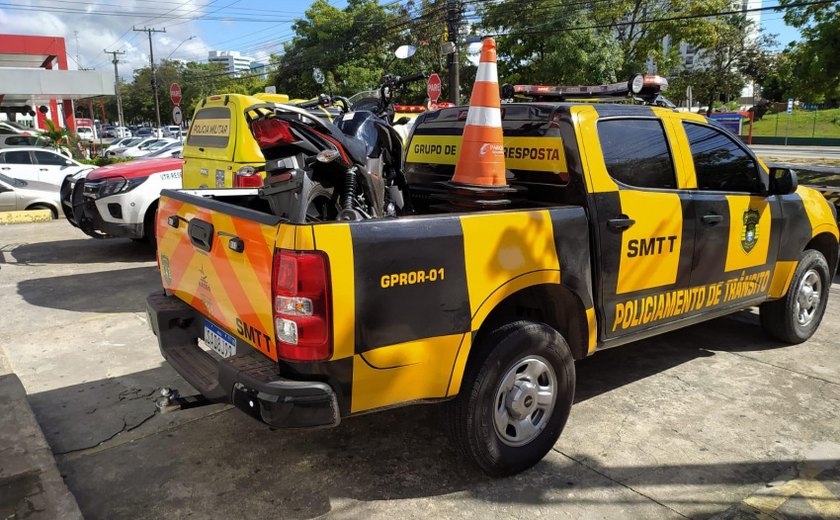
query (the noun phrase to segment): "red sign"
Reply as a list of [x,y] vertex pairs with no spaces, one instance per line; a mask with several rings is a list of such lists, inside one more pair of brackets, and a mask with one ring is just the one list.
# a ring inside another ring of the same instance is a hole
[[180,103],[182,98],[181,86],[177,83],[172,83],[170,87],[170,98],[173,104],[177,106],[181,104]]
[[441,94],[441,80],[438,74],[434,73],[428,78],[427,89],[427,93],[431,102],[436,103],[439,98]]

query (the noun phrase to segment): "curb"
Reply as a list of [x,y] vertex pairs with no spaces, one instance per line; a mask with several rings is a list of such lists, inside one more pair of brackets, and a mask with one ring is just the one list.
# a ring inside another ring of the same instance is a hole
[[0,348],[0,416],[3,420],[0,424],[0,518],[57,519],[79,520],[83,518],[76,501],[63,480],[56,465],[52,452],[30,407],[24,387],[15,374],[5,374],[8,365]]
[[48,209],[39,209],[37,210],[13,211],[6,211],[0,212],[0,224],[16,224],[52,221],[52,211]]

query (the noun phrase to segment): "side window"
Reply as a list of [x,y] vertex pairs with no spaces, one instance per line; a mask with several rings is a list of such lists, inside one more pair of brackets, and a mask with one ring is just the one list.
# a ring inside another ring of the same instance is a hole
[[28,165],[32,163],[29,151],[9,151],[4,154],[6,164],[23,164]]
[[743,148],[736,143],[732,138],[719,130],[710,126],[684,122],[683,125],[687,135],[694,163],[698,187],[701,190],[756,193],[761,191],[761,185],[758,170],[754,161]]
[[11,136],[5,139],[5,144],[8,146],[30,146],[35,144],[36,138],[32,136]]
[[615,180],[630,186],[646,188],[671,189],[677,188],[674,166],[663,127],[658,119],[608,119],[597,122],[598,133],[608,173]]
[[43,165],[51,165],[64,166],[66,162],[65,158],[49,152],[36,151],[34,152],[37,163]]

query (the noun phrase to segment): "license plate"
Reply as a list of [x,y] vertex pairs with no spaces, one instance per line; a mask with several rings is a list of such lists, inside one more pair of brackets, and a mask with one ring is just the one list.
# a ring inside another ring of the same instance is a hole
[[230,357],[236,354],[236,345],[234,337],[211,322],[206,319],[204,331],[204,340],[207,345],[217,353],[224,358]]

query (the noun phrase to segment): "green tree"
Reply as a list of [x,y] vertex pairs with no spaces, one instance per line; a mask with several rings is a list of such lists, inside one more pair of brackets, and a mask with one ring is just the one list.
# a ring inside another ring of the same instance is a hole
[[709,113],[713,110],[715,103],[724,100],[737,99],[747,81],[763,82],[771,72],[772,55],[765,50],[776,42],[772,36],[764,35],[755,38],[750,35],[751,22],[741,15],[717,18],[713,38],[709,38],[707,45],[698,52],[695,65],[692,69],[680,71],[669,76],[671,97],[680,100],[687,86],[691,86],[694,98],[707,105]]
[[277,64],[277,72],[274,82],[278,90],[297,97],[312,97],[322,92],[324,88],[312,79],[312,67],[319,67],[326,73],[328,81],[341,93],[349,94],[378,84],[390,59],[388,51],[393,49],[394,31],[400,23],[397,6],[384,7],[374,0],[349,0],[345,9],[336,8],[325,0],[316,0],[305,13],[305,18],[297,20],[293,25],[295,36],[291,42],[286,44],[284,51]]
[[592,25],[587,12],[569,6],[580,2],[571,1],[541,0],[525,3],[518,0],[507,0],[500,3],[489,3],[480,10],[482,20],[480,24],[482,30],[496,35],[500,80],[505,83],[546,84],[565,84],[610,82],[616,80],[616,71],[623,67],[621,51],[613,34],[608,31],[600,33],[593,28],[580,29]]
[[793,76],[796,80],[796,91],[802,98],[813,100],[824,100],[832,106],[837,106],[840,101],[840,30],[840,4],[828,5],[793,5],[800,3],[793,0],[780,0],[780,5],[786,6],[785,20],[789,25],[800,29],[803,40],[792,45],[788,52],[793,64]]
[[[594,24],[614,37],[621,50],[621,65],[615,75],[620,79],[629,78],[635,74],[646,70],[648,59],[652,61],[659,74],[666,75],[679,65],[678,49],[680,42],[708,49],[717,37],[720,26],[715,19],[696,16],[731,9],[732,0],[612,0],[586,12]],[[666,51],[662,43],[667,38],[672,43]]]

